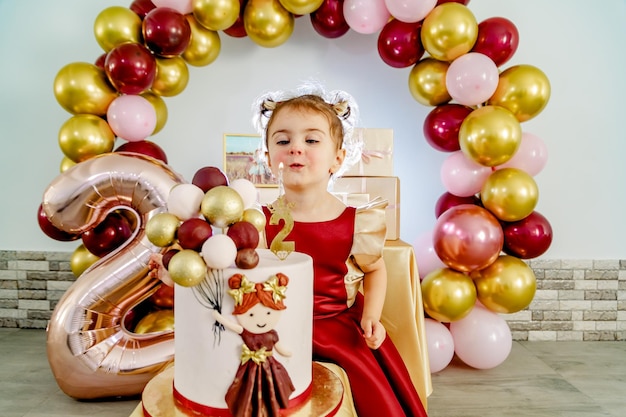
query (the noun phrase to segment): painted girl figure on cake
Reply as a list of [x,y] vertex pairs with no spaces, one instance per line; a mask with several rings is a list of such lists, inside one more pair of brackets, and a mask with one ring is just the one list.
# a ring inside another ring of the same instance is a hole
[[290,396],[295,389],[287,370],[273,355],[274,351],[285,357],[291,356],[291,352],[280,344],[278,335],[275,328],[285,307],[283,301],[289,279],[286,275],[278,273],[262,283],[250,282],[244,275],[236,274],[228,279],[229,293],[235,300],[235,306],[232,314],[236,317],[237,322],[230,321],[214,310],[213,317],[228,329],[241,335],[243,341],[240,365],[234,379],[225,396],[229,410],[234,417],[278,417],[281,409],[287,408]]
[[[255,122],[267,148],[269,166],[277,176],[279,165],[285,166],[282,174],[285,200],[291,207],[294,226],[286,239],[295,242],[296,251],[306,253],[313,258],[314,284],[313,360],[336,363],[347,372],[358,417],[404,416],[417,417],[427,415],[401,356],[380,321],[386,292],[387,274],[382,256],[386,231],[384,205],[360,209],[346,206],[328,190],[333,179],[345,169],[344,160],[353,157],[354,146],[346,146],[350,141],[358,110],[351,96],[342,91],[326,92],[315,85],[302,87],[299,91],[269,93],[259,98],[255,104]],[[270,224],[271,210],[263,206],[266,217],[265,242],[271,242],[283,226]]]

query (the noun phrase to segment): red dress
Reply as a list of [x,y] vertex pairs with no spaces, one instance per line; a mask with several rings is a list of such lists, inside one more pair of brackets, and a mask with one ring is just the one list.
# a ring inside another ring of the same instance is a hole
[[[295,222],[293,229],[285,240],[295,242],[296,251],[308,254],[314,259],[314,313],[313,336],[313,360],[334,363],[344,369],[349,379],[358,417],[414,417],[427,415],[402,359],[391,339],[387,336],[379,349],[373,350],[368,347],[362,334],[360,323],[363,307],[363,297],[357,290],[363,275],[358,266],[372,264],[381,257],[385,233],[383,208],[373,208],[360,211],[348,206],[341,215],[334,220],[313,223]],[[271,242],[283,225],[269,225],[270,212],[267,207],[263,207],[266,218],[266,241]],[[362,253],[361,248],[379,248],[378,253]]]

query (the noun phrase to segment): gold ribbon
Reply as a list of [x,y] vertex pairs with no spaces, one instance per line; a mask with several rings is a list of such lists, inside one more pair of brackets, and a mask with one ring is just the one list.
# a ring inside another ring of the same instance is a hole
[[235,302],[235,305],[239,305],[242,303],[243,295],[249,293],[256,292],[255,285],[250,281],[248,279],[244,274],[242,278],[240,287],[235,289],[228,290],[228,294],[232,296]]
[[268,357],[272,356],[272,351],[270,350],[268,351],[265,346],[256,351],[250,350],[246,344],[243,344],[242,348],[241,361],[242,365],[251,360],[258,365],[265,362]]
[[274,302],[277,303],[281,301],[286,298],[286,292],[287,286],[280,286],[278,282],[278,276],[274,275],[268,279],[263,285],[263,291],[270,291],[273,293],[272,296]]

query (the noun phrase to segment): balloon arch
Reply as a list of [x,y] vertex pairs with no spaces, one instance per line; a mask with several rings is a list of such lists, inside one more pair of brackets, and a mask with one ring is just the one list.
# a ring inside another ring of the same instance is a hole
[[[83,240],[71,257],[71,268],[78,279],[60,301],[51,320],[48,338],[49,359],[60,387],[70,396],[86,398],[136,394],[173,357],[172,291],[147,273],[150,254],[162,249],[145,235],[148,221],[166,208],[170,189],[186,181],[168,168],[165,151],[147,138],[163,129],[168,116],[164,97],[176,96],[187,86],[188,66],[207,66],[215,60],[220,51],[220,31],[231,37],[248,37],[262,47],[276,47],[290,39],[296,15],[308,15],[315,32],[327,38],[338,38],[350,30],[365,34],[378,33],[377,49],[382,60],[393,68],[411,68],[407,85],[418,103],[433,107],[423,123],[424,137],[435,150],[448,153],[439,172],[446,191],[435,204],[436,222],[433,229],[413,242],[420,274],[432,373],[447,367],[454,353],[468,365],[481,369],[495,367],[507,358],[511,347],[511,331],[498,313],[513,313],[528,307],[536,291],[536,278],[525,260],[540,256],[551,246],[552,230],[548,220],[535,210],[539,190],[533,177],[543,169],[548,155],[542,139],[521,129],[521,124],[539,114],[548,102],[551,84],[541,70],[529,64],[501,68],[514,55],[520,38],[516,26],[506,18],[494,17],[478,23],[464,0],[134,0],[129,8],[114,6],[103,9],[94,22],[94,34],[104,53],[93,63],[73,62],[60,69],[54,81],[54,94],[59,104],[72,115],[59,129],[59,144],[64,155],[60,176],[48,187],[37,215],[43,233],[59,241]],[[114,150],[115,137],[125,142]]]

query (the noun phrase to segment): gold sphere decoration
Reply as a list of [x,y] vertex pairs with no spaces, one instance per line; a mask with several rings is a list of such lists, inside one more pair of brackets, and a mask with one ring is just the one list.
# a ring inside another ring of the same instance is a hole
[[263,232],[265,228],[266,224],[266,219],[264,214],[259,210],[255,208],[249,208],[243,211],[242,221],[246,221],[254,225],[259,232]]
[[150,242],[159,247],[166,247],[172,245],[176,240],[176,234],[180,224],[180,220],[173,214],[165,212],[161,212],[156,214],[147,221],[145,229],[146,236]]
[[211,225],[220,228],[224,228],[238,221],[242,218],[244,210],[244,204],[243,200],[238,192],[232,188],[223,185],[211,188],[206,192],[201,204],[201,213]]
[[207,266],[202,257],[198,252],[190,249],[183,249],[177,253],[171,258],[167,268],[170,276],[175,283],[181,286],[190,287],[200,284],[205,277],[207,272]]

